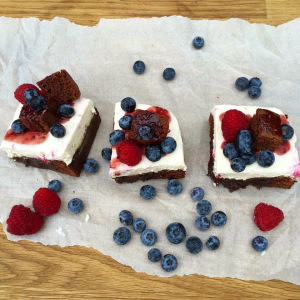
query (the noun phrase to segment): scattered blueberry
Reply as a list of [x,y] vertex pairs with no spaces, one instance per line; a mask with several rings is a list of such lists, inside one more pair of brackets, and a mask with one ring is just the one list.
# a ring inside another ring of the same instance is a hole
[[236,88],[241,91],[244,90],[246,90],[249,86],[249,80],[247,78],[243,77],[240,77],[236,79],[235,84]]
[[119,245],[123,245],[127,244],[130,240],[131,239],[131,235],[130,231],[126,228],[125,227],[121,227],[117,229],[116,229],[113,235],[113,238],[115,242]]
[[186,235],[186,230],[184,226],[180,223],[176,222],[169,224],[166,229],[166,236],[169,241],[174,244],[176,244],[180,243],[185,239]]
[[204,190],[200,187],[195,187],[191,190],[190,194],[192,199],[196,201],[199,201],[203,199],[204,195]]
[[59,107],[58,112],[59,113],[61,117],[68,118],[70,118],[74,116],[75,112],[74,108],[70,105],[68,104],[64,104]]
[[255,86],[260,87],[262,84],[262,82],[259,78],[255,77],[253,78],[251,78],[249,82],[250,87]]
[[156,248],[153,248],[149,250],[148,255],[148,259],[152,262],[157,262],[161,260],[162,256],[162,254],[160,250]]
[[293,137],[294,133],[294,131],[293,127],[287,124],[283,124],[281,125],[282,129],[283,141],[285,141],[289,140]]
[[51,190],[57,193],[58,192],[61,190],[62,185],[60,181],[58,180],[53,180],[49,182],[48,187]]
[[172,80],[175,76],[175,70],[172,68],[166,68],[163,73],[163,76],[165,80]]
[[135,73],[140,74],[144,73],[144,72],[146,68],[145,64],[144,62],[139,60],[140,61],[136,61],[133,66],[133,69]]
[[189,252],[193,254],[197,254],[202,251],[203,247],[203,244],[200,238],[193,236],[189,238],[188,239],[186,242],[186,247]]
[[130,212],[126,210],[122,210],[119,214],[119,219],[122,224],[126,226],[132,225],[133,221],[133,216]]
[[65,127],[61,124],[57,123],[55,124],[53,124],[50,128],[50,132],[53,136],[57,138],[61,138],[65,136],[66,131]]
[[228,143],[224,146],[223,151],[223,153],[225,157],[229,159],[233,159],[237,157],[238,157],[238,152],[234,144],[235,143]]
[[176,140],[174,138],[170,137],[166,137],[161,143],[161,147],[163,152],[166,154],[170,154],[170,153],[174,152],[177,146]]
[[109,137],[109,141],[111,144],[111,145],[115,146],[121,141],[125,139],[125,135],[123,131],[121,130],[115,130],[111,133],[110,133]]
[[218,249],[220,245],[220,241],[218,237],[214,236],[212,236],[206,241],[206,245],[209,250],[214,250]]
[[210,202],[206,200],[202,200],[198,202],[196,208],[197,212],[201,215],[206,215],[210,213],[212,209],[212,206]]
[[203,47],[204,45],[204,39],[201,37],[198,36],[194,38],[193,41],[193,46],[197,49],[199,49]]
[[150,161],[155,162],[161,159],[162,155],[162,152],[159,146],[155,145],[148,145],[145,151],[145,155]]
[[134,231],[137,232],[141,233],[142,232],[146,229],[146,222],[141,218],[137,218],[135,219],[134,219],[132,224],[133,228]]
[[242,153],[240,154],[240,158],[244,160],[246,165],[249,165],[253,164],[256,160],[256,154],[253,152],[249,152],[251,153]]
[[255,250],[261,252],[267,249],[268,245],[268,242],[266,238],[262,236],[256,236],[252,241],[252,245]]
[[240,153],[249,153],[252,151],[253,145],[253,138],[251,132],[248,130],[240,130],[236,136],[235,144],[236,142],[236,147]]
[[169,272],[174,271],[177,267],[177,260],[175,256],[170,254],[168,254],[164,256],[161,261],[161,266],[165,271]]
[[275,158],[274,153],[269,150],[263,150],[265,151],[261,151],[257,156],[257,160],[258,164],[262,167],[269,167],[274,164]]
[[248,95],[251,97],[249,98],[256,99],[259,97],[260,97],[261,93],[261,88],[256,86],[251,86],[248,91]]
[[155,197],[156,193],[156,189],[153,186],[149,185],[145,185],[141,187],[140,191],[140,195],[143,199],[148,200],[149,200]]
[[33,97],[37,97],[39,95],[38,91],[32,88],[28,89],[24,92],[24,98],[26,101],[26,102],[30,103],[29,102]]
[[122,129],[126,130],[129,130],[131,127],[132,122],[133,118],[133,117],[128,115],[124,115],[121,119],[120,117],[119,124],[119,125]]
[[183,189],[181,182],[175,179],[172,179],[167,182],[167,192],[172,195],[177,195],[181,193],[182,191],[182,187]]
[[221,226],[225,225],[227,221],[227,217],[225,213],[221,211],[216,211],[218,212],[214,212],[211,217],[211,221],[213,225],[217,226]]
[[90,158],[88,159],[87,159],[84,165],[84,168],[87,173],[93,174],[98,172],[100,167],[99,168],[99,163],[94,159]]
[[76,214],[80,213],[83,209],[83,205],[84,207],[82,200],[78,198],[73,198],[73,199],[69,201],[68,206],[68,210],[73,213]]
[[236,158],[234,158],[231,162],[231,167],[234,172],[240,172],[244,171],[246,167],[246,163],[245,162],[242,158],[238,157]]
[[12,124],[11,127],[11,128],[13,132],[19,134],[25,132],[27,128],[23,125],[20,119],[15,120]]
[[136,102],[133,98],[129,97],[124,98],[121,102],[121,108],[126,112],[130,113],[134,111],[136,107]]
[[143,125],[139,127],[138,132],[139,138],[143,140],[147,141],[152,139],[154,135],[154,131],[152,127],[153,126],[147,125]]
[[143,244],[147,246],[152,246],[156,243],[157,237],[156,232],[150,229],[147,229],[143,231],[140,237]]
[[195,225],[199,230],[204,231],[208,230],[210,227],[210,223],[209,219],[205,216],[197,216],[195,220]]
[[101,152],[102,157],[106,160],[109,161],[111,160],[112,151],[111,148],[103,148]]

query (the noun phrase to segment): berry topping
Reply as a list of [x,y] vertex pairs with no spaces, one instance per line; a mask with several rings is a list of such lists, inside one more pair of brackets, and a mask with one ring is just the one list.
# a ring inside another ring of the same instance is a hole
[[38,213],[42,216],[49,216],[57,213],[61,205],[61,200],[57,194],[53,191],[47,188],[41,188],[37,191],[36,191],[33,197],[33,207],[37,213]]
[[141,240],[144,245],[148,246],[152,246],[156,243],[157,239],[157,234],[151,229],[147,229],[143,231],[140,237]]
[[262,236],[256,236],[252,241],[252,245],[255,250],[261,252],[267,249],[268,245],[268,242],[266,238]]
[[39,96],[34,97],[29,100],[29,104],[32,109],[37,111],[41,111],[45,108],[46,104],[46,101],[44,97],[39,95]]
[[237,135],[239,131],[244,130],[249,130],[249,122],[245,114],[240,111],[233,109],[234,110],[229,110],[225,113],[223,118],[222,121],[222,128],[223,136],[226,142],[235,142],[236,135]]
[[163,76],[165,80],[172,80],[175,76],[175,70],[172,68],[166,68],[163,73]]
[[147,157],[150,161],[155,162],[160,160],[162,156],[162,152],[160,147],[156,145],[148,145],[145,151],[146,158]]
[[13,132],[19,134],[25,132],[27,128],[23,125],[20,119],[15,120],[12,124],[11,127],[11,128]]
[[218,212],[214,212],[211,217],[211,221],[213,225],[217,226],[221,226],[225,225],[227,221],[227,217],[225,213],[221,211],[216,211]]
[[166,154],[170,154],[170,153],[174,152],[177,146],[176,140],[174,138],[170,137],[166,137],[161,143],[161,147],[162,151]]
[[190,193],[192,199],[196,201],[199,201],[203,199],[204,195],[204,190],[200,187],[196,187],[192,189]]
[[122,210],[119,214],[119,219],[122,224],[126,226],[131,225],[132,225],[133,221],[133,216],[131,212],[126,210]]
[[127,115],[123,116],[122,119],[121,117],[119,121],[119,125],[122,129],[126,130],[129,130],[131,128],[132,120],[133,120],[132,116]]
[[109,143],[110,141],[111,145],[116,146],[119,142],[124,140],[125,139],[125,135],[123,131],[121,130],[114,130],[111,134],[110,132],[109,139]]
[[240,153],[249,153],[252,151],[253,145],[253,138],[251,132],[248,130],[241,130],[236,136],[236,142],[235,140],[236,146],[237,148]]
[[239,154],[234,144],[235,143],[228,143],[224,146],[223,151],[223,153],[225,157],[229,159],[233,159],[239,156],[237,155]]
[[116,148],[117,152],[117,156],[119,160],[123,163],[128,165],[129,166],[134,166],[138,164],[142,159],[142,153],[139,147],[134,143],[128,140],[125,140],[118,143]]
[[124,98],[121,102],[121,108],[126,112],[130,113],[134,111],[136,107],[136,102],[133,98],[129,97]]
[[68,210],[72,213],[76,214],[80,213],[83,209],[84,206],[82,200],[78,198],[73,198],[73,199],[69,201],[68,206]]
[[74,108],[70,105],[68,104],[65,104],[61,105],[58,109],[58,113],[59,113],[61,117],[68,118],[70,118],[74,116],[75,112]]
[[186,247],[189,252],[193,254],[197,254],[202,251],[203,247],[203,244],[199,237],[191,236],[193,237],[188,238],[186,242]]
[[39,95],[39,89],[35,86],[31,84],[22,84],[16,89],[14,93],[14,97],[21,103],[24,104],[25,102],[24,94],[26,90],[31,89],[33,89],[37,91]]
[[120,245],[124,245],[128,243],[129,242],[131,238],[131,234],[129,230],[128,229],[124,227],[121,227],[117,229],[114,231],[113,237],[113,241],[114,240],[116,244]]
[[193,46],[197,49],[199,49],[203,47],[204,45],[204,39],[201,37],[198,36],[194,38],[193,41]]
[[175,256],[170,254],[168,254],[164,256],[161,261],[161,266],[166,272],[170,272],[175,270],[177,267],[177,260]]
[[100,167],[99,168],[99,164],[95,159],[89,158],[89,160],[88,158],[84,164],[84,168],[87,173],[93,174],[98,172]]
[[149,200],[155,197],[156,193],[156,191],[154,187],[150,185],[145,185],[141,187],[140,191],[140,195],[143,199],[148,200]]
[[176,222],[169,224],[166,229],[166,236],[169,241],[174,244],[178,244],[182,242],[185,239],[186,235],[186,230],[184,226],[180,223]]
[[39,94],[39,93],[36,89],[32,88],[27,89],[24,93],[24,97],[25,101],[29,103],[32,98],[38,96]]
[[101,152],[101,154],[104,159],[108,161],[112,161],[111,160],[112,151],[111,148],[103,148]]
[[134,219],[132,224],[133,228],[134,231],[139,233],[143,232],[146,228],[146,222],[141,218],[138,218]]
[[205,216],[197,216],[195,220],[195,225],[199,230],[204,231],[208,230],[210,227],[210,223],[209,219]]
[[149,250],[148,255],[148,259],[152,262],[157,262],[161,260],[162,256],[162,254],[160,250],[156,248],[153,248]]
[[53,180],[49,182],[48,187],[51,190],[57,193],[58,192],[61,190],[62,186],[61,182],[58,180]]
[[135,73],[140,74],[144,73],[144,72],[146,68],[145,63],[142,61],[136,61],[133,66],[133,69]]
[[282,127],[282,131],[283,141],[285,141],[290,140],[293,136],[294,135],[294,131],[293,127],[287,124],[282,124],[281,127]]
[[249,80],[246,78],[244,77],[240,77],[236,79],[235,84],[236,88],[241,91],[246,90],[249,86]]
[[231,162],[231,169],[235,172],[242,172],[244,171],[246,167],[246,163],[245,162],[242,158],[238,157],[236,158],[234,158]]
[[198,202],[196,206],[196,209],[199,214],[204,216],[205,215],[209,214],[211,212],[212,208],[212,206],[210,202],[206,200],[202,200]]
[[153,126],[147,125],[142,125],[144,126],[140,126],[138,130],[138,135],[140,139],[146,141],[144,140],[148,141],[152,139],[154,135],[154,131],[152,127]]
[[250,87],[254,86],[259,87],[262,85],[262,82],[259,78],[255,77],[253,78],[251,78],[249,82]]
[[255,207],[254,212],[254,220],[255,224],[259,227],[259,229],[263,231],[267,231],[271,230],[277,226],[279,225],[279,223],[283,221],[284,217],[284,215],[282,211],[278,208],[271,205],[268,205],[264,203],[260,203]]
[[177,195],[181,193],[183,188],[181,182],[175,179],[172,179],[168,181],[166,186],[167,190],[168,193],[172,195]]
[[269,167],[274,164],[275,158],[274,153],[269,150],[263,150],[265,151],[261,151],[257,156],[257,160],[258,164],[262,167]]
[[220,241],[218,237],[214,236],[212,236],[206,241],[206,245],[209,250],[214,250],[218,249],[220,245]]
[[248,91],[248,96],[249,94],[250,98],[255,99],[259,98],[261,94],[261,88],[256,86],[251,86]]
[[240,154],[240,158],[244,160],[246,165],[249,165],[253,164],[256,160],[256,154],[253,152],[249,152],[251,153],[242,153]]
[[53,136],[57,138],[61,138],[65,136],[66,130],[64,126],[58,123],[54,124],[50,127],[50,132]]

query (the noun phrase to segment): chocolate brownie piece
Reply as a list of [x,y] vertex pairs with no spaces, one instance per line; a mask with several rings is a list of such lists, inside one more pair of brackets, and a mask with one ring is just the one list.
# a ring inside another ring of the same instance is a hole
[[72,78],[69,73],[65,70],[61,70],[50,75],[46,77],[42,80],[37,83],[44,95],[47,100],[55,102],[58,106],[63,104],[72,102],[80,97],[80,91],[77,85]]
[[281,123],[281,120],[279,115],[271,111],[264,109],[257,109],[255,114],[252,118],[250,122],[250,128],[252,132],[254,139],[254,149],[257,151],[268,150],[273,151],[279,147],[283,143]]

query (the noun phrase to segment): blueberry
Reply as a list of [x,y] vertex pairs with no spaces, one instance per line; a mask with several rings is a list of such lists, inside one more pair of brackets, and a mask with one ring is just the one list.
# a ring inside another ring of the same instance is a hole
[[32,109],[37,111],[41,111],[45,108],[46,104],[46,102],[45,98],[39,95],[40,96],[36,96],[31,99],[30,98],[29,104]]
[[66,104],[64,104],[59,107],[58,112],[59,113],[61,117],[70,118],[74,116],[75,112],[74,108],[70,105]]
[[156,232],[150,229],[147,229],[143,231],[140,237],[143,244],[147,246],[152,246],[156,243],[157,237]]
[[122,129],[126,130],[129,130],[131,127],[132,122],[133,118],[132,116],[127,115],[123,116],[122,119],[121,117],[119,121],[119,125]]
[[38,91],[32,88],[25,90],[24,95],[24,97],[25,101],[29,103],[29,102],[33,97],[37,97],[39,95]]
[[183,188],[181,182],[175,179],[172,179],[167,182],[167,192],[172,195],[177,195],[181,193]]
[[195,187],[191,190],[190,194],[192,199],[196,201],[199,201],[203,199],[204,195],[204,190],[200,187]]
[[175,70],[172,68],[166,68],[163,73],[163,76],[165,80],[172,80],[175,76]]
[[236,88],[241,91],[244,90],[246,90],[249,86],[249,80],[247,78],[243,77],[240,77],[236,79],[235,84]]
[[186,242],[186,247],[189,252],[193,254],[197,254],[202,251],[203,247],[203,244],[200,238],[193,236],[189,238],[188,239]]
[[113,238],[115,242],[119,245],[123,245],[127,244],[130,240],[131,239],[131,235],[130,231],[126,228],[125,227],[121,227],[117,229],[116,229],[113,235]]
[[122,224],[126,226],[132,225],[133,221],[133,216],[130,212],[126,210],[122,210],[119,214],[119,219]]
[[148,145],[145,151],[145,155],[150,161],[155,162],[161,159],[162,155],[162,152],[159,146],[155,145]]
[[15,120],[12,124],[11,127],[11,128],[13,132],[19,134],[25,132],[27,128],[23,125],[20,119]]
[[57,193],[58,192],[61,190],[62,185],[60,181],[58,180],[53,180],[49,182],[48,187],[51,190]]
[[204,39],[201,37],[198,36],[194,38],[193,41],[193,46],[197,49],[199,49],[203,47],[204,45]]
[[261,252],[267,249],[268,245],[268,242],[266,238],[262,236],[256,236],[252,241],[252,245],[255,250]]
[[152,127],[153,126],[147,125],[143,125],[139,127],[138,132],[139,138],[143,140],[147,141],[152,139],[154,135],[154,131]]
[[246,165],[249,165],[253,164],[256,160],[256,154],[253,152],[249,152],[251,153],[242,153],[240,154],[240,158],[244,160]]
[[199,230],[204,231],[208,230],[210,227],[210,223],[209,219],[205,216],[197,216],[195,220],[195,225]]
[[269,167],[274,164],[275,158],[274,153],[269,150],[263,150],[265,151],[261,151],[257,156],[257,160],[258,164],[262,167]]
[[69,201],[68,206],[68,210],[73,213],[76,214],[80,213],[83,209],[83,205],[84,207],[82,200],[78,198],[73,198],[73,199]]
[[234,143],[228,143],[224,146],[223,151],[223,153],[225,157],[229,159],[233,159],[237,157],[238,157],[238,151],[235,146]]
[[206,245],[209,250],[214,250],[218,249],[220,245],[220,241],[218,237],[214,236],[212,236],[206,241]]
[[166,154],[170,154],[170,153],[174,152],[177,146],[176,140],[174,138],[170,137],[166,137],[161,143],[161,147],[162,151]]
[[255,86],[251,86],[248,91],[248,96],[249,94],[250,98],[255,99],[259,98],[261,94],[261,90],[260,87]]
[[65,136],[66,131],[65,127],[61,124],[57,123],[55,124],[53,124],[50,128],[50,132],[53,136],[57,138],[61,138]]
[[210,202],[206,200],[202,200],[198,202],[196,208],[197,212],[201,215],[206,215],[210,213],[212,209],[212,206]]
[[133,98],[129,97],[124,98],[121,102],[121,108],[126,112],[130,113],[134,111],[136,107],[136,102]]
[[84,165],[84,168],[87,173],[93,174],[98,172],[100,167],[99,168],[99,163],[94,159],[90,158],[88,159],[87,159]]
[[111,144],[111,145],[115,146],[121,141],[125,139],[125,135],[123,131],[121,130],[115,130],[111,133],[110,133],[109,137],[109,141]]
[[283,124],[281,125],[282,129],[283,141],[285,141],[289,140],[293,137],[294,133],[294,131],[293,127],[287,124]]
[[133,229],[135,232],[139,232],[139,233],[143,232],[146,228],[146,222],[141,218],[137,218],[135,219],[134,219],[132,223]]
[[185,239],[186,235],[186,230],[184,226],[180,223],[176,222],[169,224],[166,229],[166,236],[169,241],[174,244],[178,244],[182,242]]
[[259,78],[255,77],[253,78],[251,78],[249,82],[250,87],[255,86],[260,87],[262,84],[262,82]]
[[140,195],[143,199],[148,200],[149,200],[155,197],[156,193],[156,189],[153,186],[149,185],[145,185],[141,187],[140,191]]
[[214,212],[211,217],[211,221],[213,225],[217,226],[221,226],[225,225],[227,221],[227,217],[225,213],[221,211],[216,211],[218,212]]
[[236,142],[236,147],[240,153],[249,153],[252,151],[253,145],[253,138],[251,132],[248,130],[240,130],[236,136],[235,144]]
[[156,248],[153,248],[149,250],[148,255],[148,259],[152,262],[157,262],[161,260],[162,256],[162,254],[160,250]]
[[111,160],[112,151],[111,148],[103,148],[101,152],[102,157],[106,160],[109,161]]
[[145,64],[144,62],[139,60],[140,61],[136,61],[133,66],[133,69],[135,73],[140,74],[144,73],[144,72],[146,68]]
[[168,272],[174,271],[177,267],[177,260],[175,256],[170,254],[168,254],[164,256],[161,261],[161,266],[163,269],[164,270]]
[[231,167],[234,172],[240,172],[244,171],[246,167],[246,163],[245,162],[242,158],[238,157],[236,158],[234,158],[231,162]]

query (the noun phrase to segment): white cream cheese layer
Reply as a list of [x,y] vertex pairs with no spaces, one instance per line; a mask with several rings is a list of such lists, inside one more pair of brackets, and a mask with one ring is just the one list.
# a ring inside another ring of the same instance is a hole
[[252,165],[248,165],[244,171],[239,173],[233,171],[231,168],[229,159],[226,158],[223,153],[222,145],[225,141],[223,135],[221,125],[220,115],[231,109],[236,109],[244,113],[244,114],[253,116],[258,108],[266,109],[274,112],[280,115],[285,115],[278,108],[265,108],[253,106],[244,106],[222,105],[216,105],[211,112],[214,118],[214,133],[213,146],[214,166],[213,170],[216,177],[234,179],[241,179],[245,180],[250,178],[265,177],[275,177],[280,176],[295,177],[299,177],[299,172],[300,170],[298,153],[295,146],[297,138],[295,133],[290,142],[290,150],[283,155],[278,155],[274,152],[275,158],[275,163],[270,167],[266,168],[259,166],[257,162],[253,163]]
[[[71,162],[76,151],[80,146],[85,136],[88,125],[89,126],[93,116],[96,112],[93,103],[90,99],[80,98],[74,102],[75,115],[62,125],[65,125],[66,132],[65,136],[61,138],[56,138],[49,133],[43,143],[34,145],[28,144],[21,144],[11,141],[3,140],[1,144],[2,149],[7,152],[8,156],[12,158],[17,157],[27,157],[39,159],[47,161],[48,160],[57,160],[65,162],[68,166]],[[19,116],[22,105],[20,104],[16,111],[12,122],[17,119],[19,119]]]
[[[151,172],[158,172],[164,170],[186,170],[187,168],[184,161],[184,156],[183,145],[180,128],[177,120],[173,114],[169,112],[171,116],[171,121],[169,125],[169,129],[170,131],[167,136],[172,137],[176,140],[177,144],[176,150],[172,153],[164,156],[157,162],[151,162],[144,154],[141,161],[138,165],[134,166],[129,166],[125,164],[119,162],[117,158],[116,147],[112,147],[112,151],[111,164],[109,173],[112,178],[115,178],[121,176],[127,176],[143,174]],[[119,119],[125,115],[125,113],[122,109],[120,103],[116,103],[115,107],[114,124],[114,130],[121,130],[119,123]],[[147,110],[151,105],[138,104],[135,109]],[[112,168],[113,165],[116,165],[116,168]],[[117,164],[113,163],[117,160]]]

